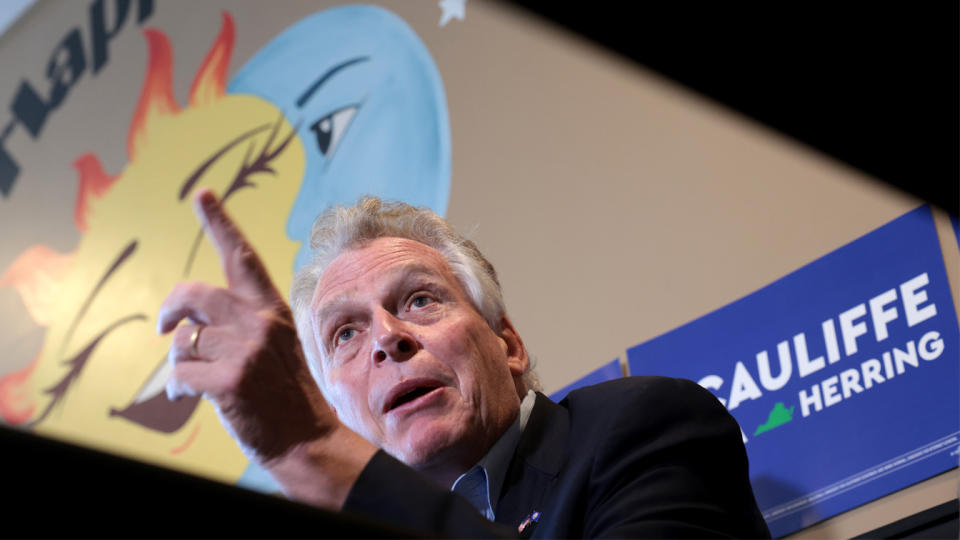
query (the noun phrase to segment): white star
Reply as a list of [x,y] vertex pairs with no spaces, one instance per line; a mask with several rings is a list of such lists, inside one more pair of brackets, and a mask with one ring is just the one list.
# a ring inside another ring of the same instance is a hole
[[445,26],[448,22],[454,18],[461,20],[465,20],[465,5],[467,0],[440,0],[438,4],[442,11],[441,18],[438,25],[441,27]]

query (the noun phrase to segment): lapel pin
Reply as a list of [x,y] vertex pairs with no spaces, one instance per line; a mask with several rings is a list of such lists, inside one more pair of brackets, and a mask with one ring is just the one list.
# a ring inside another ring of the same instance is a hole
[[[520,533],[522,537],[526,538],[531,534],[534,528],[533,526],[540,520],[541,514],[539,511],[534,511],[522,521],[518,527],[518,533]],[[524,535],[525,530],[528,534]]]

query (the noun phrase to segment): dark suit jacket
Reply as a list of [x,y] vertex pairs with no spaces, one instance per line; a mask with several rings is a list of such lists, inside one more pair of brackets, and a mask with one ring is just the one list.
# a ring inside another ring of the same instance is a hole
[[524,536],[545,537],[769,537],[769,532],[758,509],[749,483],[747,459],[738,425],[714,396],[691,381],[658,377],[629,377],[573,391],[559,405],[539,394],[510,466],[495,510],[497,526],[489,522],[467,502],[380,451],[363,472],[348,497],[344,510],[385,520],[435,536],[482,537],[517,534],[517,526],[536,510],[540,512],[539,522],[526,528]]

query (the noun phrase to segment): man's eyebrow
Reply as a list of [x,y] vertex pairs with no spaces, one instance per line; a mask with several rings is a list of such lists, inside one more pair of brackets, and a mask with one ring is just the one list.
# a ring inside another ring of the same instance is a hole
[[[438,277],[436,271],[427,266],[417,262],[414,262],[404,265],[390,272],[393,276],[390,285],[394,287],[399,286],[405,286],[424,281],[434,281],[429,278]],[[326,319],[344,306],[351,303],[351,297],[349,293],[342,293],[322,305],[316,316],[318,327],[322,327]]]
[[302,108],[304,105],[321,86],[334,75],[343,69],[352,65],[370,60],[368,56],[361,56],[345,61],[329,69],[322,75],[295,101],[298,108]]
[[342,293],[336,297],[324,303],[316,314],[316,319],[319,324],[318,326],[323,326],[325,321],[334,313],[342,309],[344,305],[348,305],[351,303],[351,299],[350,295],[346,293]]

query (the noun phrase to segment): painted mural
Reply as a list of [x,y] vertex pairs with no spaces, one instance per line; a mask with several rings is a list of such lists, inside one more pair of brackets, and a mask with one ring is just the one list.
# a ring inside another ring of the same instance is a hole
[[[219,30],[212,28],[209,51],[175,51],[162,28],[143,28],[148,52],[141,94],[125,140],[128,163],[120,171],[107,171],[96,154],[79,155],[74,162],[77,179],[74,223],[81,236],[73,251],[61,252],[44,245],[32,245],[0,273],[0,286],[16,289],[30,318],[45,331],[42,347],[30,364],[0,377],[0,415],[7,424],[218,479],[269,489],[220,425],[213,407],[198,397],[169,402],[165,393],[169,338],[156,335],[156,312],[175,283],[194,280],[224,284],[216,256],[191,212],[191,196],[202,186],[216,191],[264,259],[276,284],[286,289],[295,268],[309,258],[308,235],[313,218],[329,204],[348,203],[365,193],[399,199],[445,213],[449,193],[450,138],[445,96],[438,70],[421,40],[401,18],[383,8],[351,5],[323,10],[299,20],[264,46],[228,80],[228,70],[237,35],[232,15],[224,11]],[[173,62],[198,63],[187,103],[178,103],[173,91]]]

